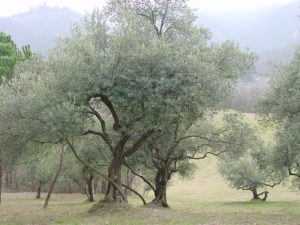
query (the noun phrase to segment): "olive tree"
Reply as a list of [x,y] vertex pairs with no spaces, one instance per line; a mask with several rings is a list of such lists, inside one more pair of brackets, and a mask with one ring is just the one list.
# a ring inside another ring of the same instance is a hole
[[145,148],[145,150],[137,154],[129,160],[125,164],[136,176],[141,178],[154,192],[154,200],[149,204],[168,207],[167,198],[167,188],[168,184],[171,179],[173,174],[178,173],[182,177],[188,177],[193,174],[195,167],[193,161],[204,159],[210,155],[217,156],[229,152],[236,154],[243,146],[247,144],[248,126],[240,121],[240,117],[238,114],[224,113],[220,113],[213,115],[207,112],[205,116],[203,115],[201,119],[192,126],[188,128],[179,126],[178,124],[174,124],[173,131],[171,126],[163,132],[150,138]]
[[[284,179],[284,175],[281,170],[278,170],[274,165],[272,161],[273,159],[274,152],[271,144],[267,144],[254,135],[250,128],[248,129],[246,144],[242,146],[238,151],[233,153],[229,151],[225,153],[219,157],[219,162],[218,169],[220,173],[232,187],[238,189],[242,190],[251,191],[253,195],[253,200],[259,200],[266,201],[269,192],[266,190],[260,193],[257,191],[262,188],[273,187],[281,183]],[[263,198],[259,197],[263,195]]]
[[271,81],[271,91],[262,98],[259,103],[259,108],[261,112],[267,119],[271,119],[275,124],[277,129],[276,136],[275,158],[274,162],[278,168],[283,168],[292,176],[299,178],[300,176],[300,100],[300,49],[298,49],[290,63],[283,65],[279,65],[274,68],[272,72],[273,78]]
[[[250,53],[241,51],[238,46],[230,42],[212,45],[210,33],[205,29],[194,26],[195,17],[184,1],[121,1],[115,0],[110,2],[102,12],[96,11],[85,17],[82,23],[73,28],[71,36],[60,41],[45,60],[36,57],[29,62],[23,63],[18,76],[2,90],[3,94],[0,98],[7,99],[2,103],[6,110],[1,110],[0,115],[4,114],[5,121],[22,140],[57,144],[64,141],[79,161],[99,175],[108,180],[106,195],[104,200],[110,202],[127,202],[126,197],[122,189],[121,176],[122,164],[135,153],[155,134],[160,133],[179,116],[182,120],[191,117],[196,118],[222,100],[239,77],[252,68],[255,57]],[[105,146],[110,155],[110,161],[107,175],[103,174],[79,156],[77,147],[82,143],[80,139],[95,135]]]

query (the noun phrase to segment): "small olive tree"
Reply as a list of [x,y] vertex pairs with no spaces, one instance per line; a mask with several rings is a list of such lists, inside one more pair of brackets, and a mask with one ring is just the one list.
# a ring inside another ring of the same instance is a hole
[[247,144],[241,147],[240,151],[233,153],[229,151],[225,153],[219,157],[219,162],[218,169],[220,173],[230,185],[234,188],[242,190],[251,191],[253,195],[253,200],[259,200],[266,201],[269,192],[265,190],[259,194],[258,190],[260,189],[269,187],[273,187],[279,184],[283,181],[283,175],[280,170],[275,167],[272,161],[274,152],[272,147],[270,145],[268,146],[252,134],[250,129],[247,138]]

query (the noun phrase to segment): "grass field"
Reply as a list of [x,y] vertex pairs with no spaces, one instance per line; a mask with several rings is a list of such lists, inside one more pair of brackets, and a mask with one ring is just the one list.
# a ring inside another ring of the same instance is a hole
[[[50,202],[49,207],[46,211],[42,209],[43,204],[43,200],[34,200],[35,193],[4,194],[3,202],[0,208],[0,225],[14,225],[18,224],[27,225],[65,224],[74,225],[132,225],[149,224],[153,225],[160,224],[178,224],[182,225],[187,224],[221,224],[274,224],[300,225],[300,195],[290,190],[288,186],[275,188],[270,191],[268,202],[250,202],[251,192],[238,191],[230,189],[218,174],[215,159],[211,158],[197,163],[198,168],[192,180],[181,180],[175,176],[170,186],[168,198],[171,209],[152,209],[141,207],[140,199],[132,198],[128,199],[133,207],[126,207],[118,209],[117,213],[112,213],[112,210],[103,210],[96,214],[89,214],[88,209],[94,204],[85,202],[85,196],[78,194],[55,194]],[[147,200],[152,200],[150,195]]]

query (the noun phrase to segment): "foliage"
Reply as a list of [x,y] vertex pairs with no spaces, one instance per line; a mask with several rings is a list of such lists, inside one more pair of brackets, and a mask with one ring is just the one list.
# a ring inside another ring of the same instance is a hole
[[258,199],[259,195],[265,194],[265,200],[266,200],[268,192],[263,192],[262,194],[258,194],[257,191],[260,188],[273,187],[278,184],[282,182],[284,175],[281,170],[275,167],[273,161],[274,153],[274,149],[271,143],[268,144],[259,139],[250,129],[248,132],[246,140],[246,144],[240,147],[239,151],[233,152],[227,152],[222,155],[219,160],[219,164],[218,168],[220,173],[229,183],[233,187],[237,189],[253,191],[253,199]]
[[4,77],[9,77],[12,75],[14,66],[16,63],[18,58],[17,49],[17,48],[15,44],[11,39],[11,37],[7,35],[2,32],[0,32],[0,73],[1,81],[2,81]]
[[17,49],[16,45],[13,41],[10,36],[2,32],[0,32],[0,79],[1,83],[4,79],[10,78],[13,74],[13,71],[15,66],[18,61],[23,60],[29,59],[32,55],[32,53],[29,45],[23,46],[22,45],[21,51]]
[[273,120],[277,123],[276,144],[277,142],[275,155],[276,157],[275,162],[277,167],[286,169],[290,174],[296,177],[300,177],[300,123],[300,82],[300,49],[298,49],[290,63],[276,67],[273,71],[274,77],[271,83],[271,91],[265,97],[261,99],[259,107],[262,113],[268,118]]
[[[168,185],[174,173],[178,173],[182,178],[191,178],[195,170],[195,160],[199,160],[204,159],[211,155],[218,156],[226,153],[235,154],[239,152],[241,148],[248,144],[247,139],[249,135],[249,129],[248,125],[241,122],[239,114],[225,113],[208,113],[204,115],[196,122],[188,127],[179,127],[185,123],[182,123],[172,126],[162,132],[158,135],[154,135],[148,140],[149,144],[145,146],[146,150],[137,154],[126,163],[129,168],[147,184],[146,190],[148,186],[154,191],[155,199],[152,203],[162,202],[163,206],[167,207],[167,199],[162,197],[156,197],[166,195]],[[163,190],[164,194],[159,195]]]
[[[4,131],[4,136],[14,136],[16,140],[25,144],[29,142],[54,143],[66,142],[75,155],[82,145],[80,139],[85,138],[87,142],[96,140],[103,144],[111,159],[108,179],[118,178],[114,186],[121,185],[120,172],[122,164],[140,149],[152,135],[165,134],[170,127],[177,123],[183,128],[188,124],[192,124],[208,110],[217,109],[230,94],[237,79],[252,69],[255,58],[254,54],[242,51],[236,44],[228,41],[221,44],[212,43],[210,34],[207,29],[196,27],[193,23],[195,19],[192,10],[187,7],[185,1],[115,1],[110,1],[102,13],[96,10],[73,28],[71,36],[60,40],[57,45],[49,54],[47,59],[36,56],[20,65],[18,73],[12,82],[0,89],[0,123],[10,129]],[[13,143],[4,137],[2,141],[9,146]],[[94,165],[84,161],[86,166],[91,167]],[[94,136],[93,140],[87,138]]]

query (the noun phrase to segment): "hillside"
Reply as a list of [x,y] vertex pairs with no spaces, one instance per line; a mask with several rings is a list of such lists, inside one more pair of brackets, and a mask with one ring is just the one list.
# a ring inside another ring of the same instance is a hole
[[[208,28],[214,33],[215,40],[222,41],[229,39],[237,42],[243,47],[247,47],[259,53],[275,49],[284,48],[289,45],[296,43],[300,40],[299,28],[300,24],[298,17],[299,13],[300,0],[281,7],[273,8],[266,10],[258,10],[245,13],[217,14],[210,14],[198,12],[198,24]],[[33,8],[28,12],[8,17],[0,17],[0,31],[3,31],[11,35],[18,45],[30,44],[35,51],[45,53],[48,48],[53,46],[55,42],[55,38],[68,35],[71,24],[79,21],[82,16],[79,14],[66,8],[41,6]]]
[[30,44],[33,50],[40,53],[45,54],[47,50],[55,44],[55,39],[61,36],[65,36],[69,34],[71,24],[76,22],[80,20],[81,15],[66,8],[49,7],[43,6],[32,9],[28,12],[9,17],[0,18],[0,30],[11,35],[16,44],[20,46],[23,45]]
[[300,1],[297,1],[278,8],[271,8],[267,10],[260,10],[244,13],[237,13],[214,15],[199,13],[198,23],[208,27],[216,34],[216,38],[222,41],[227,39],[236,41],[243,47],[247,47],[257,52],[262,53],[262,52],[274,49],[282,48],[293,43],[297,43],[300,39],[300,34],[299,32],[300,24],[298,16],[300,13],[299,9]]

